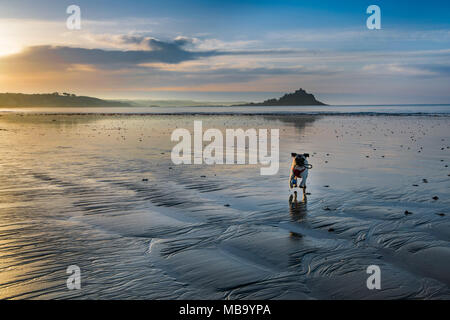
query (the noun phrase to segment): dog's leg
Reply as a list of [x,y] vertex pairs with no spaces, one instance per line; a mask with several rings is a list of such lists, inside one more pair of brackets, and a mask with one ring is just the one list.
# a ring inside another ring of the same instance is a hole
[[300,176],[301,176],[302,182],[301,180],[300,187],[302,188],[306,188],[306,182],[308,175],[308,169],[307,169],[303,171]]

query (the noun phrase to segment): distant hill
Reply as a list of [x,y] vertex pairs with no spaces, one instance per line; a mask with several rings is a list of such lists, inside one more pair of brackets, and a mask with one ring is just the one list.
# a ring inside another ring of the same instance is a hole
[[0,93],[0,106],[5,107],[130,107],[130,103],[110,100],[104,100],[96,98],[84,96],[78,96],[68,93],[59,93],[55,92],[50,94],[33,94],[11,93]]
[[260,103],[252,103],[242,104],[238,106],[288,106],[311,105],[327,105],[315,99],[314,95],[308,93],[301,88],[293,93],[289,93],[284,95],[278,99],[270,99]]

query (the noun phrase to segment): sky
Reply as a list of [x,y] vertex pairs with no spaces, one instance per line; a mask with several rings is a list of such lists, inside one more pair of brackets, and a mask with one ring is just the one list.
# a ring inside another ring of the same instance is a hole
[[[84,0],[56,1],[0,0],[0,92],[42,93],[59,91],[111,99],[184,99],[210,101],[261,101],[303,88],[327,104],[415,104],[450,103],[450,1],[354,1],[267,1],[263,0],[193,1],[166,0],[162,1],[88,1]],[[70,15],[66,12],[68,5],[78,5],[81,10],[81,30],[69,30],[65,22]],[[368,30],[366,22],[370,15],[366,11],[369,5],[379,5],[381,12],[381,29]]]

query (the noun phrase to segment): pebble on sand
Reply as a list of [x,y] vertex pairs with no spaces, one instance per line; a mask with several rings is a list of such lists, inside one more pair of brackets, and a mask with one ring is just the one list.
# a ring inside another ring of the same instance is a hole
[[224,204],[225,207],[230,207],[230,204]]
[[405,210],[404,214],[407,215],[409,215],[413,213],[407,210]]
[[422,179],[423,183],[428,183],[428,180],[426,179]]
[[439,198],[438,196],[435,196],[431,199],[436,200],[440,199]]
[[142,181],[148,181],[148,179],[147,178],[143,178]]

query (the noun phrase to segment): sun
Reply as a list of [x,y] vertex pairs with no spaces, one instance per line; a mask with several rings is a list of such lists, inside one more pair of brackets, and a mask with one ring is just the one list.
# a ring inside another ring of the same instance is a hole
[[8,25],[0,21],[0,57],[16,53],[21,51],[22,50],[22,46],[18,43],[18,39],[12,34],[10,29],[8,29]]
[[1,39],[0,40],[0,57],[1,57],[13,54],[21,51],[21,47],[18,46],[7,42]]

